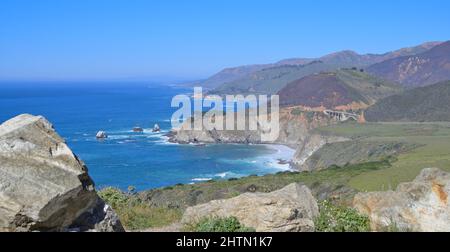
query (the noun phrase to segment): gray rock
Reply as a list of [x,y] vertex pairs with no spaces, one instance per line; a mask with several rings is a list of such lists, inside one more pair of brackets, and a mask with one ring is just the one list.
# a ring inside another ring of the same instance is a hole
[[402,231],[436,232],[441,231],[450,232],[450,205],[448,197],[450,190],[450,173],[433,168],[423,170],[417,178],[412,182],[400,184],[395,191],[380,192],[360,193],[355,196],[353,206],[362,213],[368,215],[371,221],[372,229],[377,230],[384,230],[394,227]]
[[318,206],[316,201],[307,187],[299,184],[291,184],[282,189],[269,193],[246,193],[230,199],[212,201],[208,203],[188,208],[184,214],[182,220],[183,224],[195,223],[206,217],[228,217],[235,216],[244,226],[255,228],[257,232],[309,232],[314,231],[314,224],[313,220],[318,214]]
[[98,131],[96,135],[96,138],[99,139],[104,139],[108,138],[108,136],[106,132],[104,131]]
[[89,176],[85,165],[72,152],[61,137],[55,132],[51,124],[43,117],[24,114],[16,117],[0,125],[0,231],[63,231],[74,230],[85,231],[89,230],[100,231],[123,231],[123,228],[113,211],[100,199],[96,193],[93,182]]

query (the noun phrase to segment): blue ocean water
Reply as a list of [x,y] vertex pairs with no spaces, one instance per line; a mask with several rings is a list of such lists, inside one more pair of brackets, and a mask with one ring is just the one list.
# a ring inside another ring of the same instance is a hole
[[[288,169],[286,165],[279,165],[277,159],[289,159],[293,153],[291,149],[281,146],[257,145],[220,145],[212,144],[203,146],[170,144],[164,135],[171,130],[170,119],[176,108],[170,108],[171,100],[174,95],[190,93],[191,89],[163,85],[127,83],[123,84],[77,83],[50,84],[46,83],[1,83],[0,88],[0,121],[2,122],[22,113],[26,113],[45,116],[54,126],[57,131],[67,142],[69,146],[87,165],[91,176],[98,187],[114,186],[125,190],[130,184],[140,190],[172,185],[179,183],[194,183],[212,179],[223,179],[246,176],[252,174],[262,175]],[[98,130],[105,130],[110,137],[103,141],[96,140],[95,135]],[[156,122],[162,127],[162,133],[152,133],[151,129]],[[144,128],[144,133],[133,133],[132,128],[136,126]]]

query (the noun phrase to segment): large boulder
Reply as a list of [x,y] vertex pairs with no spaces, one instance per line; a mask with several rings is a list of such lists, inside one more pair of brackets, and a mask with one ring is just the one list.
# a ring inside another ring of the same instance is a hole
[[16,117],[0,125],[0,231],[124,231],[122,226],[116,214],[100,199],[95,190],[93,182],[89,176],[85,165],[72,152],[61,137],[55,132],[51,124],[43,117],[24,114]]
[[230,199],[212,201],[208,203],[187,208],[182,219],[182,223],[187,224],[195,223],[204,218],[211,217],[228,217],[235,216],[244,226],[255,228],[257,232],[309,232],[314,231],[314,224],[313,220],[318,214],[318,206],[316,201],[307,187],[299,184],[291,184],[282,189],[269,193],[246,193]]
[[450,173],[434,168],[429,168],[423,170],[417,178],[412,182],[400,184],[395,191],[380,192],[360,193],[355,196],[354,201],[354,207],[362,213],[368,215],[371,221],[372,229],[381,231],[393,228],[403,231],[420,231],[418,232],[450,231],[450,205],[448,196],[450,192]]

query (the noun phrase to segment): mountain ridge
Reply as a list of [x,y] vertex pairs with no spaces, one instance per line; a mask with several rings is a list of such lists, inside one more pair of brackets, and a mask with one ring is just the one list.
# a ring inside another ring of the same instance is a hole
[[411,88],[430,85],[446,80],[450,80],[450,40],[434,47],[427,51],[415,55],[398,57],[375,64],[367,68],[367,71],[372,74],[384,79],[400,83],[405,87]]
[[396,57],[412,55],[426,51],[442,43],[443,42],[426,42],[416,46],[407,47],[381,54],[359,54],[351,50],[344,50],[328,54],[318,58],[294,58],[284,59],[274,63],[264,64],[255,64],[226,68],[219,72],[204,80],[189,83],[187,85],[192,86],[197,85],[209,89],[215,89],[223,85],[237,85],[242,81],[254,74],[263,70],[274,67],[288,65],[306,65],[318,60],[331,65],[337,65],[332,68],[328,67],[323,70],[332,70],[342,67],[364,67]]
[[299,106],[315,108],[316,107],[322,107],[328,109],[341,109],[346,110],[345,107],[349,109],[363,109],[373,104],[379,99],[401,92],[401,88],[392,83],[386,82],[358,70],[348,69],[342,69],[332,72],[322,73],[310,75],[290,83],[284,88],[278,92],[281,106]]

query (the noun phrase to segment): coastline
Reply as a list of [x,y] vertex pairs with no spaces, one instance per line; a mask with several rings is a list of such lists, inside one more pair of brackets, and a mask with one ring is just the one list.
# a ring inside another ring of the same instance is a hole
[[[273,175],[282,172],[292,172],[296,170],[292,165],[292,161],[297,150],[287,144],[273,143],[220,143],[196,142],[198,143],[190,142],[179,142],[173,139],[177,132],[170,130],[168,133],[163,135],[162,138],[168,144],[198,147],[206,147],[214,145],[219,145],[258,146],[262,146],[269,151],[273,151],[273,153],[259,155],[256,157],[232,161],[228,160],[223,162],[249,163],[257,164],[261,169],[272,170],[269,172],[265,172],[259,175]],[[255,174],[239,174],[228,171],[214,174],[205,174],[209,176],[205,176],[192,178],[192,182],[189,184],[203,183],[201,182],[231,179],[238,179],[257,175]]]

